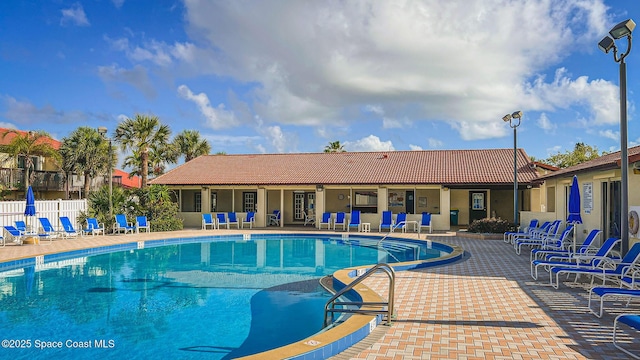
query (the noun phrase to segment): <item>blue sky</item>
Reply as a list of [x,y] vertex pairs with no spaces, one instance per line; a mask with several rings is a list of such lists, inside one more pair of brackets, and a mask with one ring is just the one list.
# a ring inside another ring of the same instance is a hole
[[[640,0],[561,0],[287,1],[142,0],[32,1],[1,1],[0,6],[0,127],[46,131],[59,141],[79,126],[106,126],[112,132],[120,121],[137,113],[157,115],[176,134],[185,129],[195,129],[212,144],[212,152],[241,153],[320,152],[329,142],[339,140],[348,151],[509,148],[513,146],[513,131],[500,119],[506,114],[521,109],[525,116],[518,130],[518,145],[538,159],[574,148],[575,142],[584,142],[603,151],[619,151],[619,69],[612,56],[598,51],[597,44],[613,25],[628,18],[640,22]],[[636,45],[628,58],[629,144],[640,144],[636,107],[640,74],[640,46]],[[626,49],[626,40],[617,41],[622,50]]]

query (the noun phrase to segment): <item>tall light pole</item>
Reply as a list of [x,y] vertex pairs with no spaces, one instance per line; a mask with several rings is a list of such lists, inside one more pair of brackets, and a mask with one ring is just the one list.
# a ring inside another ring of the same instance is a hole
[[514,225],[517,230],[518,224],[518,191],[517,168],[517,127],[520,125],[523,114],[522,111],[516,111],[511,114],[507,114],[502,118],[504,122],[509,122],[510,127],[513,128],[514,150],[514,158],[513,169],[514,181],[513,186],[514,208]]
[[[598,44],[599,48],[607,54],[613,48],[614,61],[620,64],[619,74],[620,78],[620,128],[621,158],[621,200],[620,205],[621,209],[620,214],[621,215],[620,228],[623,254],[627,253],[629,249],[628,222],[628,155],[627,132],[627,100],[626,77],[626,66],[625,59],[632,47],[632,32],[636,25],[633,20],[629,19],[614,26],[609,32],[610,36],[605,36]],[[614,40],[620,39],[627,36],[627,48],[625,52],[620,54]]]
[[109,171],[109,177],[108,181],[109,187],[109,218],[112,219],[113,217],[113,210],[112,197],[113,193],[112,162],[112,139],[106,137],[107,131],[107,127],[98,127],[98,132],[104,140],[108,141],[109,145],[108,152],[109,161],[108,159]]

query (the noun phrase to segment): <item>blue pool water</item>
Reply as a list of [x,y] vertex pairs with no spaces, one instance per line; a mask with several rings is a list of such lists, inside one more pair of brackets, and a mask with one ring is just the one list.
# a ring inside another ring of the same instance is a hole
[[407,261],[441,256],[443,250],[413,243],[387,241],[379,247],[376,239],[307,236],[255,235],[244,241],[241,236],[199,238],[148,242],[143,245],[130,244],[126,251],[102,249],[103,254],[90,256],[81,252],[51,256],[38,260],[28,259],[20,262],[29,266],[19,268],[14,264],[0,264],[0,269],[12,269],[0,273],[0,358],[51,359],[115,358],[228,359],[264,351],[306,338],[322,328],[324,306],[330,295],[319,286],[318,278],[345,267],[385,262]]

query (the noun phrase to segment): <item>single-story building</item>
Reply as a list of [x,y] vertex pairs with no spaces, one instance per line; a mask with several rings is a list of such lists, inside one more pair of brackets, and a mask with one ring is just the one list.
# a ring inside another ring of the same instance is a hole
[[[541,211],[523,211],[521,217],[521,223],[525,223],[528,219],[535,218],[543,220],[556,219],[568,219],[567,207],[569,196],[569,190],[574,175],[578,177],[581,199],[581,215],[583,223],[578,226],[578,237],[581,241],[590,229],[602,229],[604,239],[611,237],[620,237],[622,231],[629,231],[620,228],[621,218],[621,153],[617,151],[577,165],[540,175],[539,180],[544,182],[540,188]],[[630,210],[640,208],[640,146],[628,148],[628,203]],[[630,232],[630,243],[640,240],[638,236],[640,232]],[[629,216],[625,211],[624,216]]]
[[[176,192],[180,208],[179,213],[187,227],[200,227],[203,213],[231,212],[242,213],[256,211],[256,227],[266,227],[268,216],[275,210],[281,211],[281,226],[304,224],[305,213],[316,217],[316,225],[324,211],[333,213],[360,210],[362,221],[370,223],[372,229],[377,229],[383,211],[390,210],[395,214],[405,211],[408,220],[418,220],[423,212],[431,212],[433,230],[449,230],[452,225],[466,225],[477,219],[496,216],[513,222],[514,149],[484,149],[480,150],[445,150],[366,152],[219,155],[200,156],[154,179],[149,183],[166,185]],[[539,172],[542,168],[535,166],[523,149],[518,149],[516,158],[518,181],[519,211],[540,211]]]

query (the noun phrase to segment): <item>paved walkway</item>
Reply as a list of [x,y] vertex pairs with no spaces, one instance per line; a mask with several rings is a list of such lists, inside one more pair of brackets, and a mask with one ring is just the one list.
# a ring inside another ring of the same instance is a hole
[[[608,302],[606,315],[600,320],[587,311],[588,284],[565,281],[557,291],[548,284],[548,276],[536,281],[530,277],[529,253],[525,252],[520,256],[515,255],[514,249],[500,240],[481,240],[458,237],[444,237],[430,236],[433,240],[458,244],[466,250],[464,260],[451,265],[396,273],[396,305],[397,319],[391,327],[384,326],[370,336],[376,339],[367,339],[354,347],[334,357],[334,359],[593,359],[629,359],[626,355],[612,345],[612,327],[615,316],[623,311],[640,312],[640,303],[633,304],[625,309],[622,302],[616,302],[617,310],[612,309],[613,303]],[[383,295],[388,281],[382,276],[366,283]],[[638,338],[638,333],[631,331],[625,339]]]
[[[560,290],[553,289],[543,280],[534,282],[529,275],[528,252],[518,257],[512,248],[500,240],[480,240],[451,236],[431,235],[432,240],[461,245],[466,251],[464,260],[451,265],[396,273],[396,320],[392,326],[381,325],[369,337],[350,349],[334,357],[334,359],[575,359],[625,359],[629,358],[611,344],[613,317],[622,311],[640,311],[640,305],[636,303],[625,309],[622,302],[616,302],[617,309],[612,309],[613,303],[609,301],[606,315],[598,319],[586,310],[586,284],[567,282],[562,284]],[[84,248],[170,237],[203,236],[203,230],[186,230],[178,232],[88,237],[71,240],[57,240],[50,244],[16,246],[10,245],[0,249],[0,261]],[[383,295],[387,281],[383,276],[366,280],[372,288]],[[213,231],[207,230],[207,234],[238,232],[226,230]],[[623,339],[638,338],[637,333],[629,332]],[[414,234],[405,236],[416,238]]]

